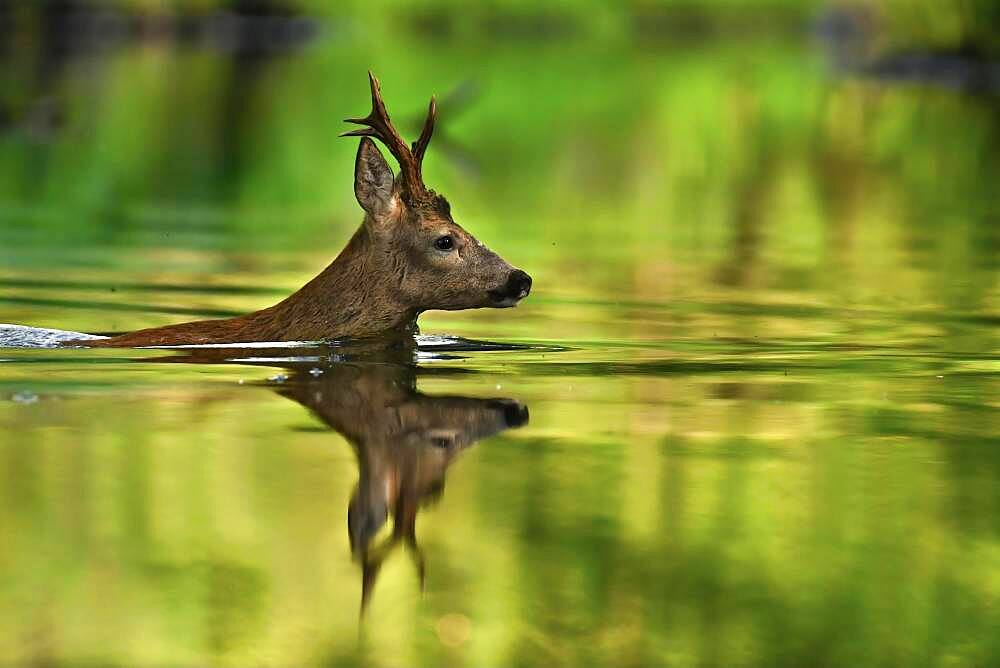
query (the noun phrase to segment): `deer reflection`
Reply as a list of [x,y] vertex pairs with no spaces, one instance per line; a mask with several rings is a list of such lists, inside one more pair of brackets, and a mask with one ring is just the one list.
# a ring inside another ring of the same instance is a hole
[[[528,408],[515,400],[426,395],[416,390],[416,367],[406,364],[359,364],[339,363],[320,368],[293,370],[291,376],[275,388],[278,393],[305,406],[324,423],[344,436],[352,444],[358,460],[359,480],[348,504],[347,523],[352,553],[362,566],[362,614],[369,601],[380,569],[385,559],[398,547],[405,547],[413,560],[423,589],[424,559],[416,538],[415,523],[419,509],[441,497],[448,468],[460,453],[479,440],[527,422]],[[385,538],[379,538],[391,518],[393,527]]]
[[[463,451],[480,440],[528,422],[528,409],[514,399],[429,395],[416,390],[417,375],[456,373],[455,369],[437,369],[415,365],[414,340],[379,339],[340,344],[333,348],[320,345],[288,347],[191,347],[175,349],[167,356],[154,359],[160,363],[230,364],[281,367],[285,372],[271,378],[273,391],[302,405],[351,444],[358,460],[359,478],[348,504],[347,521],[351,552],[362,568],[362,614],[366,609],[382,564],[397,548],[406,548],[415,564],[422,590],[424,579],[424,559],[414,531],[418,510],[441,497],[448,468]],[[437,359],[453,358],[463,350],[519,349],[511,345],[453,339],[445,354],[435,353]],[[385,531],[391,519],[391,530]]]

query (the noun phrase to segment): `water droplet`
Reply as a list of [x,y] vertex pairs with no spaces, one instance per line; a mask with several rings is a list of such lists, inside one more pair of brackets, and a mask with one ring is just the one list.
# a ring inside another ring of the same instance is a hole
[[324,372],[323,370],[317,367],[314,367],[309,370],[309,374],[314,377],[317,377],[323,374]]
[[279,373],[275,375],[268,378],[268,380],[273,382],[282,383],[288,379],[287,375],[283,373]]
[[32,404],[37,402],[39,398],[37,394],[29,391],[23,391],[13,394],[12,399],[15,403],[24,404]]

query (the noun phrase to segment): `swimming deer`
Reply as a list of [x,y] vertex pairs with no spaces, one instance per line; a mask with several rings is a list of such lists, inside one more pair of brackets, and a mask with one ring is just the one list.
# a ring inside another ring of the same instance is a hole
[[[418,317],[425,310],[456,310],[487,307],[513,307],[530,293],[532,281],[527,273],[510,265],[454,222],[448,200],[425,186],[421,173],[423,159],[434,129],[437,102],[432,98],[419,140],[408,146],[392,124],[382,98],[379,80],[369,71],[372,111],[366,116],[344,121],[363,126],[340,136],[361,137],[355,161],[354,192],[365,214],[362,224],[336,259],[301,289],[274,306],[235,318],[197,321],[145,329],[106,338],[89,335],[66,336],[66,332],[0,325],[0,343],[7,345],[32,345],[32,330],[37,345],[58,344],[94,347],[134,347],[271,341],[312,341],[416,334]],[[372,138],[383,143],[400,166],[396,177]]]

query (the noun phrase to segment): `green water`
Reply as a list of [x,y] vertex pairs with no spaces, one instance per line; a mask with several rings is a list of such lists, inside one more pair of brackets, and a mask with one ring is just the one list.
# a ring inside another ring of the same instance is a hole
[[[429,185],[448,195],[457,221],[535,279],[532,295],[515,310],[424,314],[422,331],[508,345],[427,346],[415,357],[321,349],[267,350],[239,362],[169,351],[0,350],[0,665],[142,666],[685,665],[987,666],[1000,664],[1000,433],[997,250],[1000,126],[995,101],[927,86],[887,86],[829,76],[816,45],[800,35],[641,46],[612,36],[552,43],[428,44],[417,34],[371,53],[368,28],[351,25],[292,55],[248,61],[153,41],[42,68],[28,55],[5,63],[6,103],[17,120],[0,134],[0,321],[102,333],[247,311],[272,304],[326,266],[361,219],[350,188],[355,142],[336,138],[341,119],[367,110],[365,68],[378,72],[389,108],[411,135],[430,92],[470,99],[449,119],[447,104],[425,169]],[[352,497],[398,488],[396,534],[387,521],[365,551],[352,550],[348,521]]]

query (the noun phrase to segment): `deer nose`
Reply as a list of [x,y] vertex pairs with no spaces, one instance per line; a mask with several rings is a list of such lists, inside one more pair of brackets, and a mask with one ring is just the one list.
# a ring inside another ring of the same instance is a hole
[[515,269],[511,273],[508,278],[505,289],[507,296],[514,299],[522,299],[528,296],[530,292],[532,284],[532,279],[527,273],[519,269]]
[[527,407],[517,402],[513,402],[505,407],[504,412],[505,423],[510,427],[518,427],[527,423],[529,419],[529,413]]
[[529,415],[528,408],[516,400],[508,399],[498,399],[491,401],[490,406],[502,414],[505,427],[519,427],[525,424],[529,421]]

